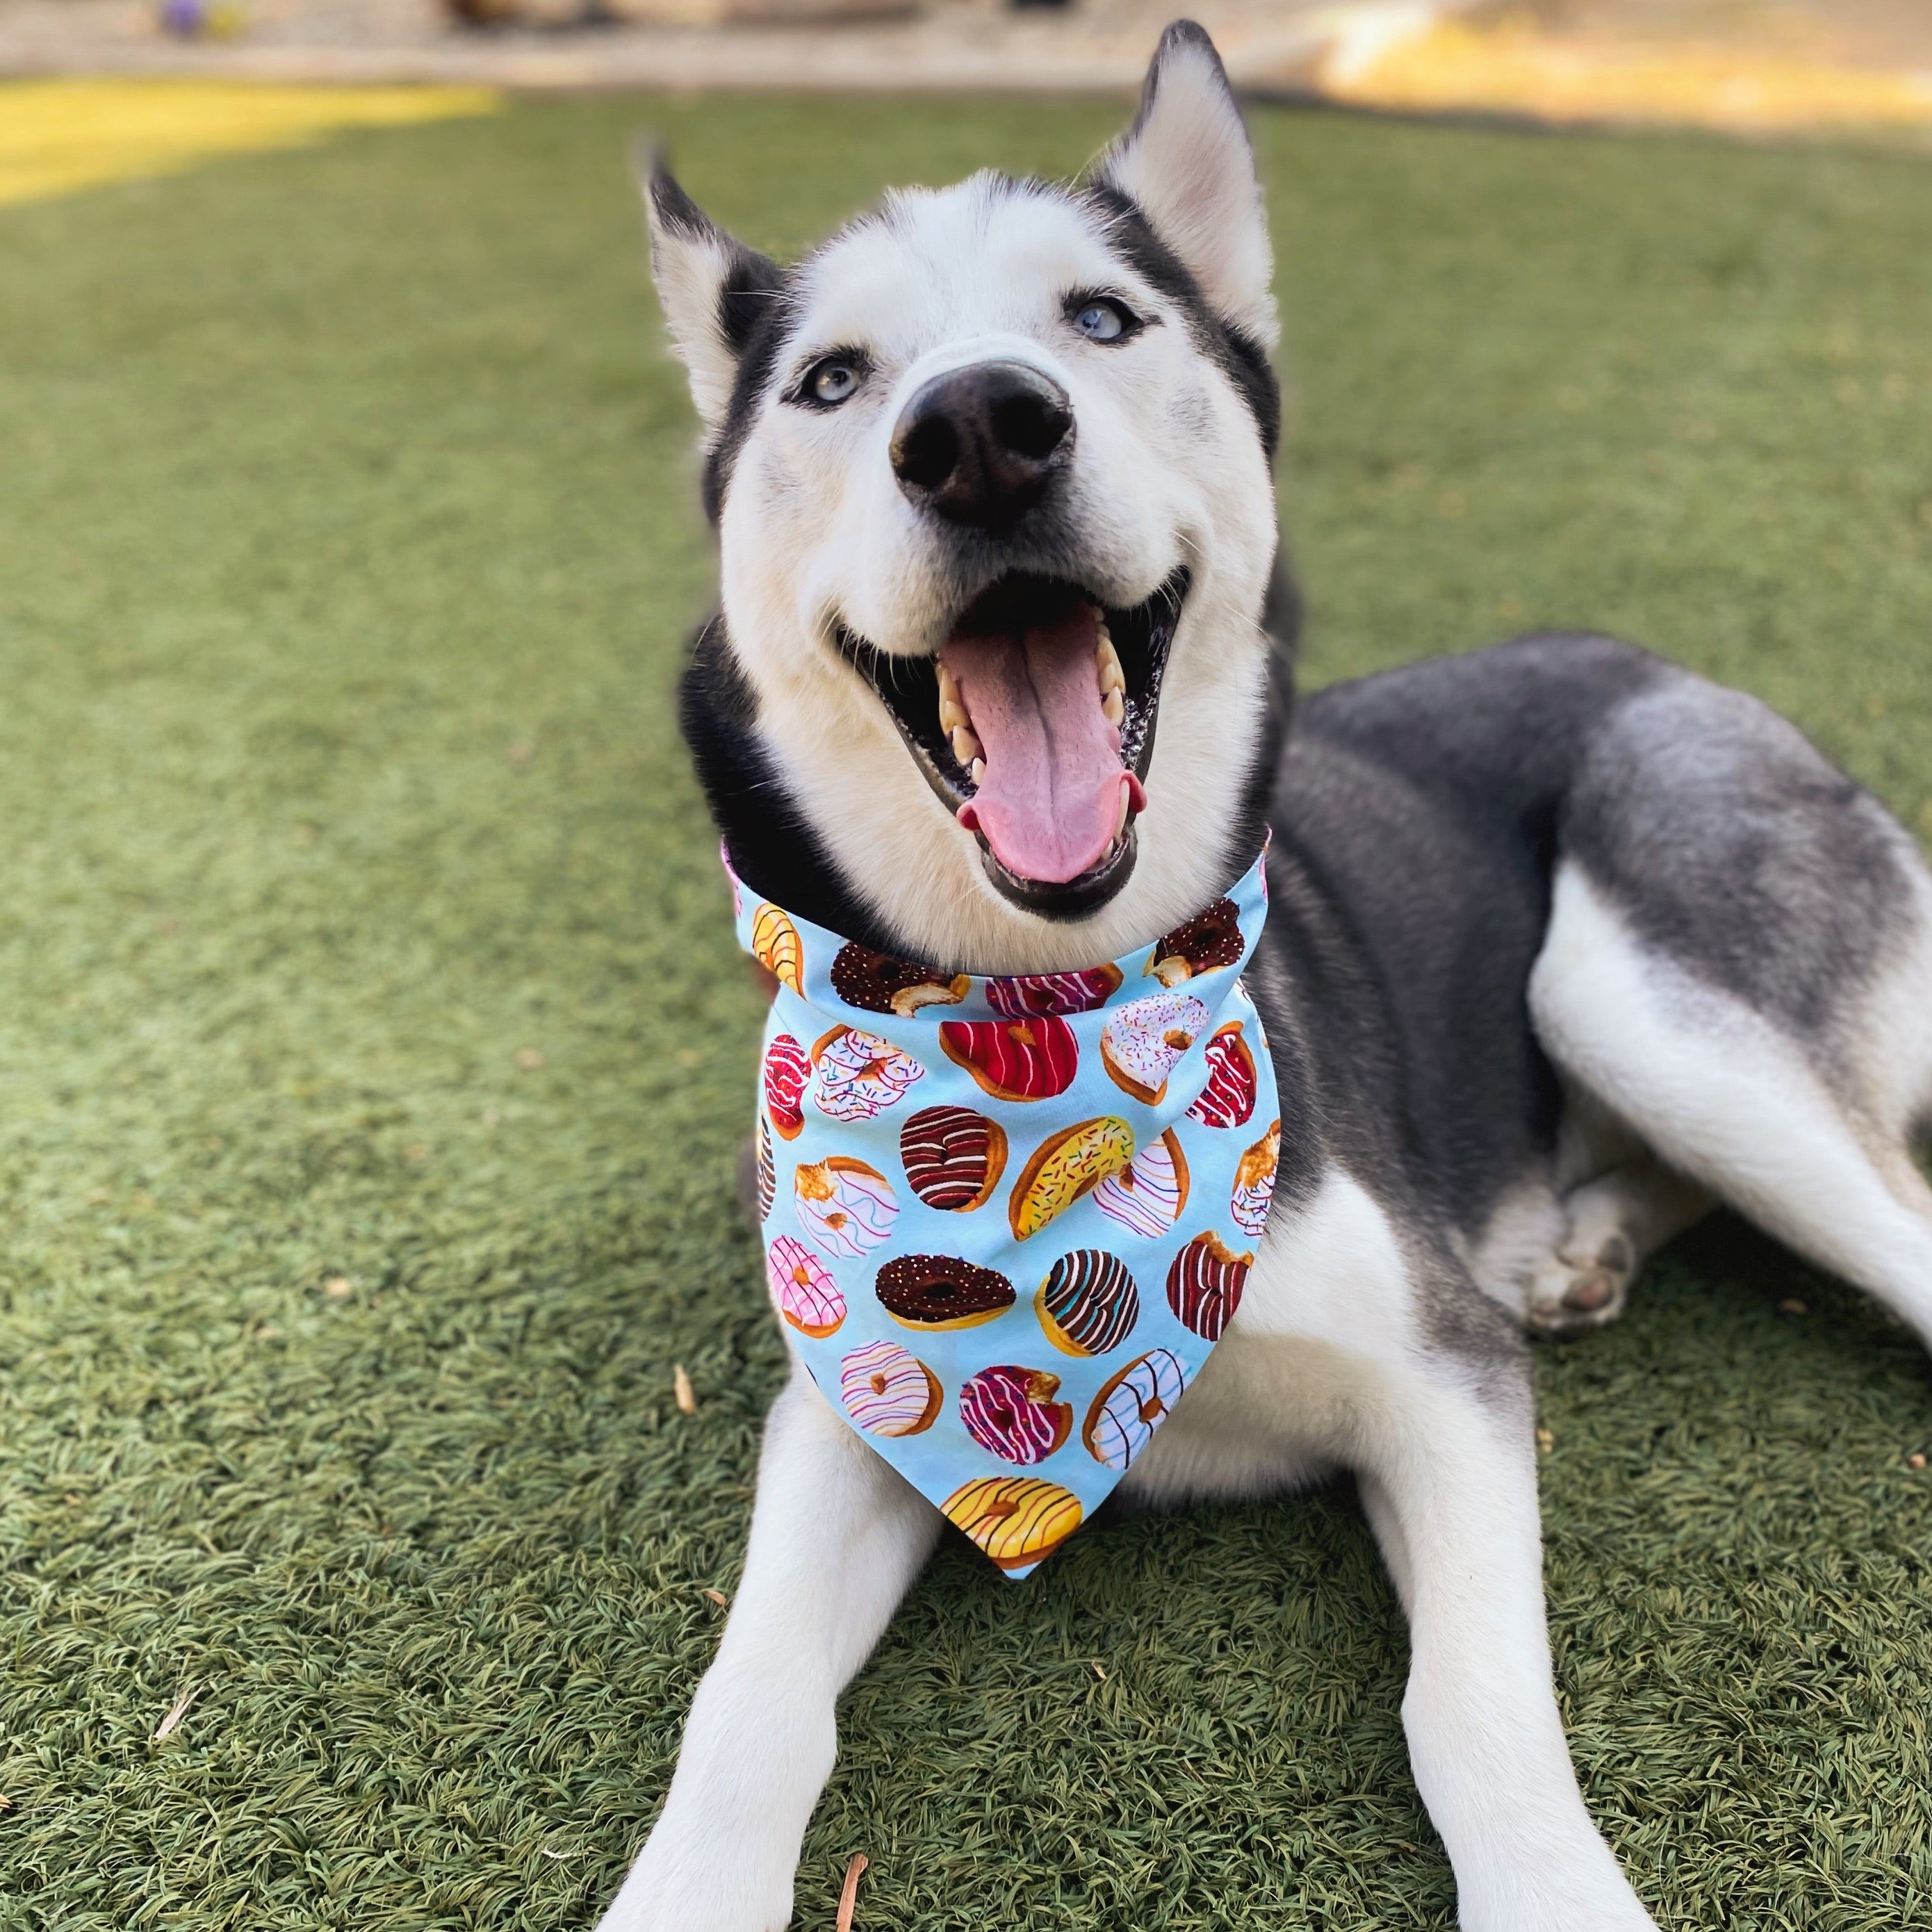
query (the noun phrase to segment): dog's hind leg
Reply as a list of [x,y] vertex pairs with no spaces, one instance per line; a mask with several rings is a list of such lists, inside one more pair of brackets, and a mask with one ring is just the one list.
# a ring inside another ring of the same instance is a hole
[[935,1543],[942,1520],[938,1513],[835,1414],[802,1369],[796,1369],[768,1418],[746,1568],[715,1660],[694,1697],[674,1778],[657,1823],[623,1888],[601,1923],[601,1932],[782,1932],[791,1920],[795,1870],[804,1830],[836,1759],[836,1698],[865,1660]]
[[1628,1124],[1672,1168],[1693,1178],[1809,1259],[1879,1297],[1932,1346],[1932,1191],[1912,1162],[1907,1135],[1924,1103],[1926,1028],[1932,1022],[1932,978],[1923,912],[1912,906],[1916,928],[1864,983],[1850,987],[1812,1041],[1638,938],[1610,897],[1573,861],[1558,869],[1548,934],[1531,980],[1531,1008],[1542,1044],[1564,1072]]
[[1708,1214],[1715,1199],[1706,1188],[1667,1169],[1639,1148],[1623,1161],[1574,1187],[1560,1201],[1566,1229],[1553,1251],[1537,1264],[1532,1275],[1526,1318],[1530,1328],[1548,1334],[1570,1334],[1605,1324],[1624,1312],[1633,1284],[1652,1253]]

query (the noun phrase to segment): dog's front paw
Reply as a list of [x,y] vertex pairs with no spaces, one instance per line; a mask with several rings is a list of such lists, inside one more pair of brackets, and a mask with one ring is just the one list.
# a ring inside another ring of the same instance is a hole
[[794,1868],[791,1857],[736,1840],[722,1840],[712,1834],[682,1832],[668,1818],[654,1830],[615,1900],[599,1923],[597,1932],[784,1932],[793,1915]]

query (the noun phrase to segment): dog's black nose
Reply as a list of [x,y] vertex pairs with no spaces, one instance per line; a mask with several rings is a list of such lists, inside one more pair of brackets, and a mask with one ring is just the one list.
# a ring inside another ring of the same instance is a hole
[[1048,376],[1020,362],[994,361],[973,364],[934,377],[914,394],[896,426],[890,449],[893,469],[906,495],[951,521],[986,530],[1008,527],[1040,500],[1054,470],[1063,464],[1072,448],[1075,423],[1066,392]]

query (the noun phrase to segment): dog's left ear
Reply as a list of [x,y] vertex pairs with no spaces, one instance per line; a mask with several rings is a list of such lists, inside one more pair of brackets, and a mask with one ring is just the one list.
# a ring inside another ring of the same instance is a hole
[[1279,332],[1273,290],[1273,256],[1252,148],[1220,59],[1208,33],[1191,20],[1168,26],[1149,68],[1137,118],[1097,164],[1096,178],[1135,201],[1161,239],[1190,271],[1216,312],[1268,350],[1276,346]]
[[669,172],[660,154],[644,155],[639,172],[646,212],[653,278],[676,348],[686,366],[693,398],[707,436],[716,436],[728,412],[741,358],[784,284],[784,271],[775,262],[726,233],[698,208]]

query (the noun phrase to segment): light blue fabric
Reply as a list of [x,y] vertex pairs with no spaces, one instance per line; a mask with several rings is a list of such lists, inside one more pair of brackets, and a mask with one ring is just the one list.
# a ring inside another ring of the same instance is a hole
[[885,958],[733,886],[740,942],[780,980],[766,1030],[757,1132],[767,1279],[790,1341],[832,1407],[1012,1577],[1026,1574],[1102,1501],[1192,1380],[1236,1306],[1271,1198],[1280,1132],[1276,1085],[1260,1022],[1240,978],[1266,916],[1265,873],[1260,859],[1222,899],[1172,934],[1088,972],[987,980]]

